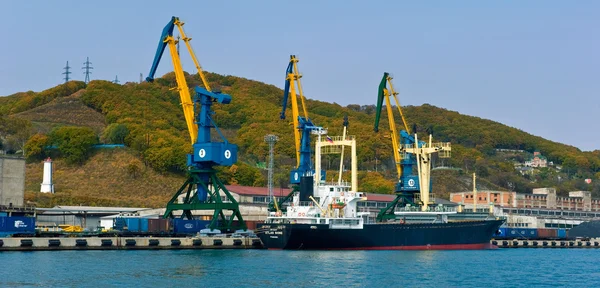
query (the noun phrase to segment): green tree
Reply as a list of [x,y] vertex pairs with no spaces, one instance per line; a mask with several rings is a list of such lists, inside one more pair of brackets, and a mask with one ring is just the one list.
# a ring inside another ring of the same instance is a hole
[[25,151],[25,157],[31,160],[35,159],[39,160],[46,157],[46,148],[50,142],[48,136],[39,133],[32,136],[26,143],[24,147]]
[[57,146],[59,151],[69,163],[77,163],[82,164],[88,156],[91,150],[93,145],[99,143],[95,133],[91,128],[85,127],[64,126],[53,129],[50,134],[51,143]]
[[128,128],[124,124],[114,123],[109,125],[104,129],[102,136],[102,140],[105,142],[113,144],[124,144],[125,142],[125,138],[128,136],[129,132]]
[[231,176],[233,177],[234,182],[239,185],[246,186],[262,186],[265,184],[265,180],[259,169],[256,168],[244,163],[239,163],[231,167],[230,172],[233,172]]

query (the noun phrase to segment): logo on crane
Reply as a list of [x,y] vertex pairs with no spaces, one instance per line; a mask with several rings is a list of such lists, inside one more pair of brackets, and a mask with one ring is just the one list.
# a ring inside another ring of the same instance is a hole
[[206,154],[206,153],[205,149],[200,149],[199,152],[199,156],[200,158],[204,158]]
[[408,185],[411,187],[412,187],[416,184],[415,183],[414,179],[409,179],[408,181]]
[[226,159],[230,159],[231,157],[231,151],[229,150],[225,150],[224,153],[224,155]]

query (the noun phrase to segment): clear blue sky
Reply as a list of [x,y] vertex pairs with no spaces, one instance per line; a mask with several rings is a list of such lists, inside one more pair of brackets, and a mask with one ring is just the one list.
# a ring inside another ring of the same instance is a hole
[[[289,55],[294,53],[299,57],[305,93],[309,98],[342,104],[375,104],[377,84],[384,70],[392,73],[403,105],[418,105],[426,103],[467,114],[498,121],[533,134],[588,150],[600,149],[599,115],[600,101],[600,1],[331,1],[3,1],[0,5],[0,24],[4,31],[0,56],[0,95],[8,95],[20,91],[41,91],[62,82],[62,68],[67,60],[73,68],[72,78],[83,81],[82,67],[87,55],[93,64],[92,79],[113,80],[117,74],[120,81],[138,81],[140,73],[148,74],[160,33],[171,16],[179,16],[185,23],[186,32],[193,38],[192,43],[202,65],[208,71],[245,77],[282,87]],[[160,76],[173,69],[167,57],[156,74]],[[194,71],[192,61],[184,57],[184,69]]]

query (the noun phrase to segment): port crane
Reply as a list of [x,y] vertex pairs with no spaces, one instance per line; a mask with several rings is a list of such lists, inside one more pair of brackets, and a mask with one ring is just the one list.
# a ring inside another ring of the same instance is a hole
[[[282,110],[280,114],[280,119],[285,120],[288,101],[291,103],[294,132],[294,139],[296,155],[296,166],[290,173],[290,183],[294,188],[290,194],[280,199],[277,204],[273,198],[269,210],[274,211],[278,210],[286,201],[290,200],[294,193],[300,191],[303,195],[303,190],[312,189],[315,180],[313,177],[315,173],[311,158],[312,154],[310,134],[326,134],[327,130],[315,125],[308,116],[306,105],[301,83],[302,76],[299,71],[297,63],[300,61],[295,55],[291,55],[290,60],[286,69],[286,74],[283,99],[282,104]],[[320,176],[321,179],[326,179],[325,171],[321,171]],[[300,113],[301,107],[302,115]],[[298,102],[300,102],[300,108]]]
[[[395,187],[396,198],[385,208],[378,213],[377,220],[381,221],[395,218],[394,213],[397,206],[421,206],[421,211],[427,211],[429,207],[429,196],[431,187],[430,174],[431,167],[430,166],[431,155],[438,152],[440,157],[450,157],[450,143],[432,143],[432,136],[430,133],[428,142],[418,140],[415,128],[412,135],[408,126],[400,105],[398,98],[398,94],[394,89],[391,76],[386,72],[383,76],[378,88],[378,96],[374,129],[377,133],[384,99],[385,102],[390,131],[390,137],[392,141],[393,152],[397,174],[397,181]],[[403,128],[399,133],[396,127],[391,100],[392,96],[402,120]],[[417,174],[414,173],[414,168],[417,168]],[[416,195],[419,195],[418,202]]]
[[[216,103],[223,104],[229,104],[232,100],[231,96],[212,90],[196,57],[190,43],[191,38],[186,35],[183,29],[184,23],[177,17],[173,17],[163,29],[152,65],[146,81],[152,82],[165,49],[168,45],[176,78],[178,90],[194,154],[187,154],[187,179],[167,204],[164,218],[175,218],[174,211],[182,211],[181,218],[193,219],[192,210],[208,210],[213,211],[212,220],[208,228],[231,232],[237,230],[246,230],[246,225],[241,215],[238,203],[217,176],[214,166],[232,166],[237,160],[237,145],[229,143],[223,135],[213,120],[211,106]],[[183,70],[177,47],[178,41],[172,36],[175,26],[179,30],[179,35],[184,42],[193,60],[204,87],[194,87],[194,94],[192,98]],[[211,128],[216,130],[223,141],[219,142],[211,141]],[[229,218],[224,214],[229,210]]]

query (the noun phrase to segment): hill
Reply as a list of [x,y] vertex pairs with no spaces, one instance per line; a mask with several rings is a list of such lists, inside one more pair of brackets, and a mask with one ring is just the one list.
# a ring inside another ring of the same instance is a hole
[[[97,150],[83,165],[68,165],[64,159],[54,159],[54,168],[55,172],[53,178],[56,188],[55,195],[36,193],[40,188],[43,170],[43,165],[38,161],[26,164],[26,201],[37,202],[38,206],[49,207],[56,205],[126,206],[133,207],[162,207],[172,196],[172,191],[176,191],[184,180],[180,176],[169,174],[161,174],[148,167],[144,166],[136,152],[129,149],[122,148],[113,150],[101,149]],[[134,166],[138,168],[130,169]]]
[[[185,155],[191,150],[177,92],[170,88],[177,86],[172,72],[151,83],[128,83],[120,85],[105,81],[93,81],[88,84],[73,81],[38,93],[30,91],[0,98],[0,120],[12,128],[0,129],[0,139],[5,143],[17,134],[20,121],[30,121],[33,131],[45,134],[52,128],[70,125],[90,128],[106,142],[106,130],[119,124],[127,128],[122,140],[128,148],[127,161],[139,161],[148,175],[162,175],[167,190],[179,185],[185,169]],[[600,151],[583,152],[574,147],[547,140],[499,123],[425,104],[420,106],[402,107],[408,122],[418,125],[420,139],[426,136],[425,128],[433,128],[435,141],[452,141],[452,159],[434,159],[435,166],[451,166],[458,170],[435,171],[433,177],[435,194],[443,198],[450,192],[470,190],[470,173],[478,172],[480,189],[501,189],[527,192],[536,187],[555,186],[561,194],[573,190],[590,190],[597,194],[600,188],[595,182],[590,186],[583,181],[587,178],[598,179],[600,168]],[[233,102],[228,105],[213,105],[215,112],[214,119],[228,139],[240,147],[239,162],[234,169],[221,169],[226,181],[247,185],[265,185],[265,173],[255,164],[265,161],[268,149],[263,140],[264,135],[271,133],[278,135],[280,140],[276,145],[276,184],[286,185],[288,170],[295,164],[293,138],[289,107],[287,112],[288,120],[279,120],[282,90],[274,86],[242,78],[208,73],[208,79],[212,85],[233,96]],[[341,134],[343,116],[348,115],[350,123],[349,134],[357,136],[360,177],[359,186],[364,191],[392,192],[394,173],[390,142],[385,121],[381,124],[379,133],[373,133],[375,106],[341,105],[308,99],[307,103],[310,116],[317,125],[329,128],[329,135]],[[125,183],[108,185],[101,195],[92,191],[97,183],[84,181],[85,177],[72,184],[62,183],[65,193],[71,193],[69,197],[56,194],[55,198],[65,202],[76,195],[92,197],[85,201],[123,199],[123,204],[141,205],[133,195],[141,195],[148,186]],[[539,151],[560,168],[536,169],[535,173],[522,174],[515,169],[515,162],[524,160],[535,151]],[[81,173],[94,175],[84,167],[97,167],[106,151],[97,151],[81,165],[64,163],[60,168],[74,179]],[[335,171],[339,158],[330,155],[323,158],[325,168]],[[524,154],[517,157],[501,152],[496,149],[522,150]],[[186,75],[190,86],[201,85],[197,75]],[[37,180],[27,185],[29,193],[36,191]],[[106,170],[98,169],[107,173],[102,177],[107,181],[113,174]],[[130,179],[114,178],[118,181],[139,183]],[[61,151],[49,151],[52,155],[60,158]],[[161,195],[146,205],[162,201]],[[108,161],[103,165],[122,165]],[[35,165],[29,164],[28,173],[33,170]],[[138,181],[152,181],[141,176]],[[335,177],[335,172],[331,171],[328,177]],[[111,156],[114,162],[123,162]]]
[[46,134],[57,126],[64,125],[70,125],[90,127],[99,134],[106,128],[104,115],[87,106],[81,101],[80,96],[86,91],[82,89],[71,95],[54,99],[48,103],[19,113],[14,114],[14,117],[24,119],[32,122],[36,131]]

